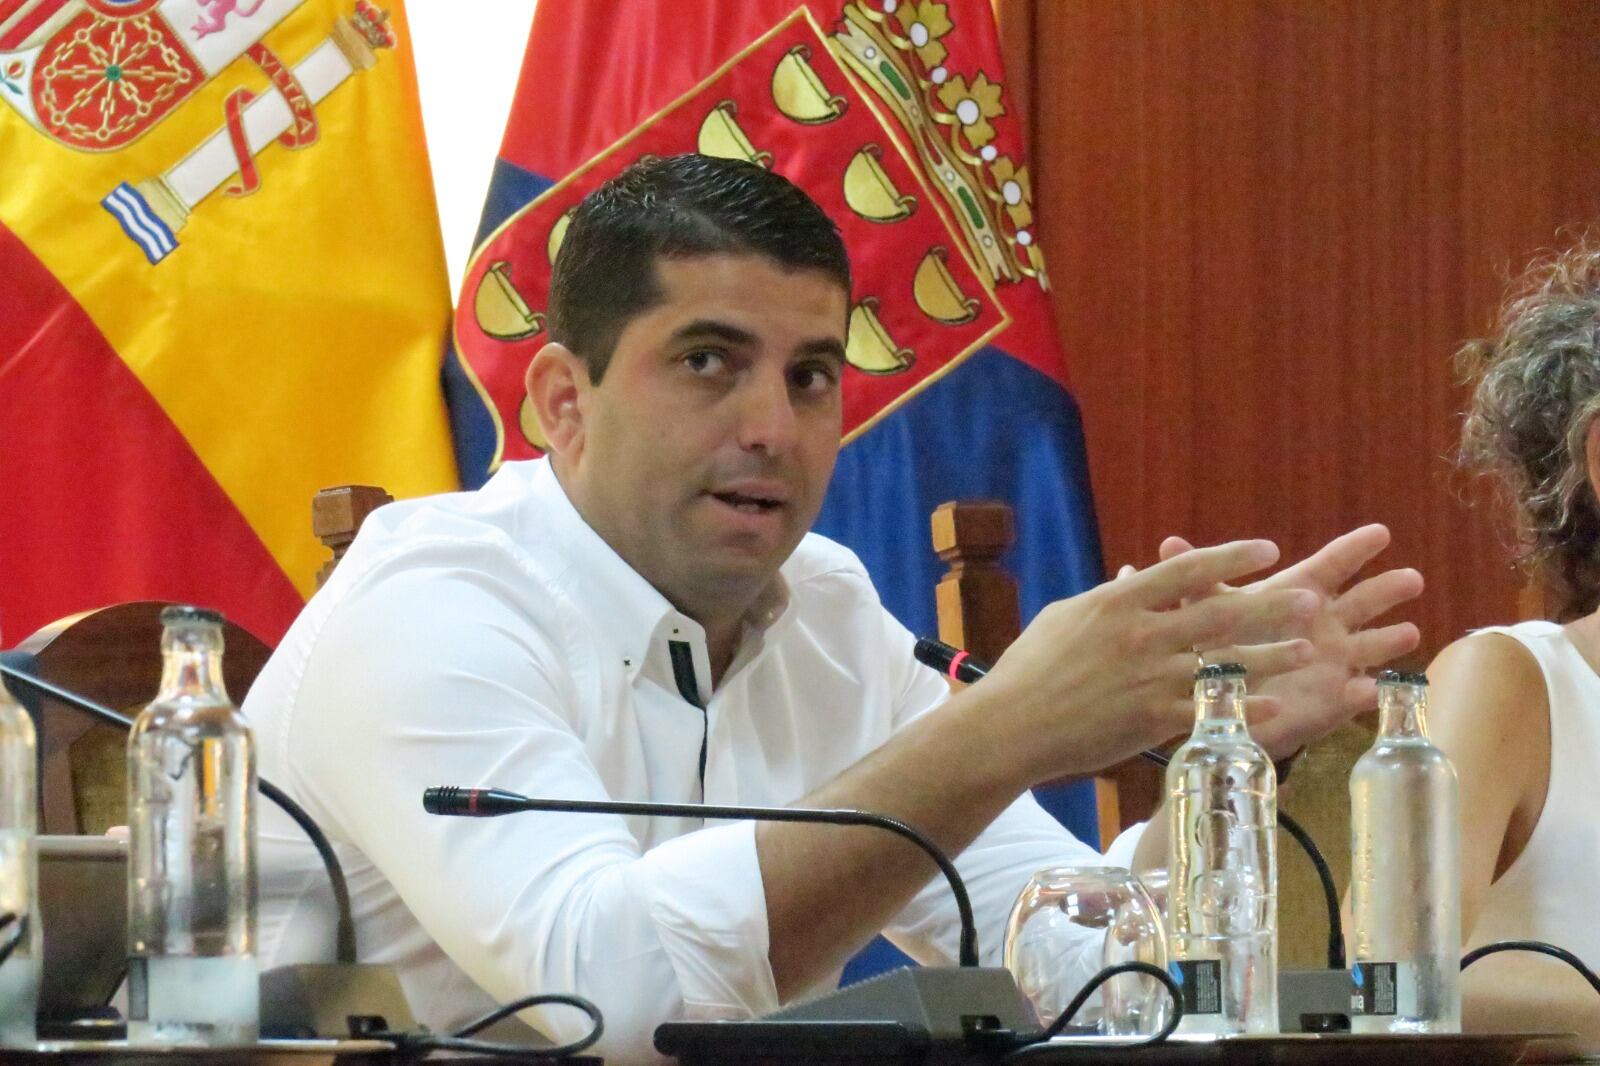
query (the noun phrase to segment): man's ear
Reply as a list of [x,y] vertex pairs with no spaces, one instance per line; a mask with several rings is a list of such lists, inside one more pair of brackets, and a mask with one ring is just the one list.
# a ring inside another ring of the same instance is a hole
[[550,451],[568,459],[576,459],[583,445],[583,414],[587,392],[591,387],[588,369],[584,362],[561,344],[552,342],[543,346],[530,363],[525,375],[525,386],[530,406]]

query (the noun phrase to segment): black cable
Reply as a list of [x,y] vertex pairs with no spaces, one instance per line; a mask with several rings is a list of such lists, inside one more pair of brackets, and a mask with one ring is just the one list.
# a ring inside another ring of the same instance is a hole
[[1472,950],[1462,957],[1459,968],[1463,971],[1480,959],[1495,953],[1518,951],[1543,954],[1560,960],[1580,973],[1596,993],[1600,995],[1600,978],[1574,954],[1566,949],[1545,942],[1529,940],[1516,940],[1491,943]]
[[[317,851],[326,869],[337,911],[336,962],[355,963],[358,959],[356,936],[347,884],[342,867],[326,836],[305,810],[286,794],[265,779],[258,776],[257,782],[260,793],[282,809],[305,833]],[[109,708],[10,665],[0,663],[0,679],[22,683],[36,691],[125,730],[133,728],[133,720]]]
[[[570,1057],[594,1045],[604,1034],[604,1021],[600,1009],[589,1000],[576,995],[551,993],[527,996],[502,1006],[445,1036],[426,1032],[367,1031],[360,1034],[363,1038],[385,1040],[395,1043],[402,1057],[422,1058],[437,1051],[461,1052],[494,1057],[515,1057],[533,1060],[553,1059]],[[508,1044],[470,1039],[472,1035],[524,1009],[542,1005],[568,1005],[585,1013],[592,1022],[591,1030],[578,1040],[552,1047],[540,1047],[523,1044]]]
[[354,964],[358,961],[356,934],[348,888],[342,866],[326,836],[302,807],[270,782],[258,776],[257,783],[260,793],[281,808],[304,832],[319,855],[326,869],[337,913],[335,955],[337,962]]
[[23,916],[20,921],[17,914],[10,912],[2,912],[0,916],[0,931],[15,922],[17,926],[15,934],[0,949],[0,964],[4,963],[12,954],[26,936],[28,923],[27,917]]
[[1346,957],[1340,905],[1338,894],[1330,868],[1309,834],[1296,820],[1280,810],[1278,814],[1279,825],[1297,841],[1310,859],[1315,869],[1323,891],[1328,918],[1329,932],[1327,946],[1327,969],[1346,970]]
[[1141,1040],[1115,1045],[1116,1050],[1146,1047],[1162,1043],[1175,1031],[1183,1017],[1181,989],[1168,972],[1149,963],[1133,961],[1109,966],[1095,974],[1074,997],[1049,1026],[1036,1036],[1031,1037],[1008,1056],[1006,1061],[1029,1058],[1028,1052],[1034,1050],[1043,1051],[1046,1044],[1064,1030],[1096,990],[1110,979],[1125,973],[1139,973],[1156,978],[1164,987],[1170,998],[1171,1010],[1165,1023],[1159,1031]]

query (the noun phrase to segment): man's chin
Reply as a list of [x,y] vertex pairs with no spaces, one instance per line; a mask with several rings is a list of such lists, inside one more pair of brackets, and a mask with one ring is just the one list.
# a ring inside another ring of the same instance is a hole
[[800,537],[782,537],[721,537],[708,544],[690,561],[692,566],[711,580],[747,582],[762,586],[771,581],[796,548]]

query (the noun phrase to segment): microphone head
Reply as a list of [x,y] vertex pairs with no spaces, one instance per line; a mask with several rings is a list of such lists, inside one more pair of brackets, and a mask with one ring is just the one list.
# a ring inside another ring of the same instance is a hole
[[441,815],[451,815],[466,812],[469,806],[468,789],[457,786],[438,786],[425,788],[423,795],[423,806],[427,813]]
[[931,638],[918,638],[914,646],[913,654],[918,661],[936,670],[947,677],[957,681],[970,684],[979,680],[987,674],[988,666],[975,659],[966,651]]
[[920,637],[915,642],[913,655],[918,661],[942,673],[947,670],[956,650],[951,646],[930,638]]

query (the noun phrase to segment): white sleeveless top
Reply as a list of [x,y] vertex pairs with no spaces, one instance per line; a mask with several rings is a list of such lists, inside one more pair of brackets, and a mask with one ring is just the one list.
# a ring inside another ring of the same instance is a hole
[[1530,621],[1507,627],[1490,627],[1480,631],[1510,635],[1531,652],[1545,677],[1549,705],[1551,758],[1547,796],[1537,823],[1522,853],[1489,889],[1467,948],[1507,939],[1537,939],[1573,950],[1591,969],[1600,965],[1600,921],[1596,920],[1595,899],[1600,896],[1600,678],[1579,653],[1560,626],[1549,621]]

